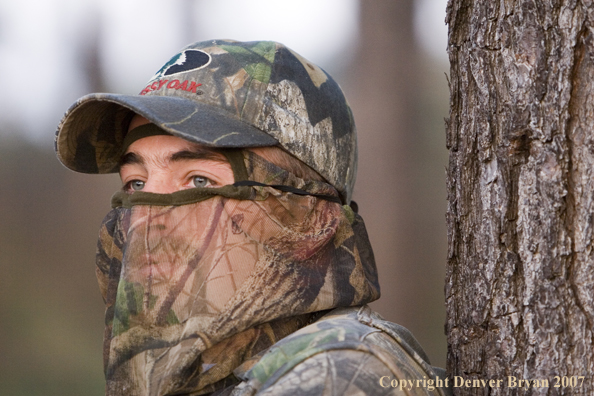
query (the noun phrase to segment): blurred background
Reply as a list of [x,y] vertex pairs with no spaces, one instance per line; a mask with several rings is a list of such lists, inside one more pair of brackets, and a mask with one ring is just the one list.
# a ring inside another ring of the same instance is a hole
[[0,0],[0,395],[102,395],[104,391],[102,367],[103,305],[94,276],[94,254],[99,223],[109,210],[110,195],[120,187],[117,175],[91,176],[69,172],[54,158],[53,135],[62,114],[78,97],[91,92],[139,93],[145,83],[171,56],[188,43],[213,38],[245,40],[269,39],[280,41],[328,71],[341,84],[352,107],[359,132],[359,171],[354,198],[367,225],[380,273],[382,298],[372,306],[388,319],[408,327],[426,349],[434,365],[445,366],[446,344],[443,330],[445,318],[443,290],[446,256],[445,211],[446,207],[445,174],[447,159],[443,118],[448,114],[448,101],[445,11],[446,0],[215,0]]

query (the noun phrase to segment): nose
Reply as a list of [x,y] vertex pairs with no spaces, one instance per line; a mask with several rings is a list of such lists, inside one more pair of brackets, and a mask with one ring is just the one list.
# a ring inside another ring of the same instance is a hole
[[143,189],[144,192],[156,193],[161,194],[167,194],[172,193],[179,190],[170,173],[164,172],[156,172],[150,174],[147,180]]

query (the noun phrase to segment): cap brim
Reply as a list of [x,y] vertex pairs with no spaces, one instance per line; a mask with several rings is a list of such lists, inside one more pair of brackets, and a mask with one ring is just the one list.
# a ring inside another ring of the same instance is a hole
[[122,149],[123,138],[127,132],[128,125],[134,114],[140,115],[173,135],[198,143],[213,147],[228,148],[273,146],[278,144],[277,140],[264,132],[217,108],[180,97],[158,96],[124,95],[99,93],[84,96],[68,110],[58,128],[55,145],[58,157],[65,166],[75,171],[86,173],[108,173],[117,172]]

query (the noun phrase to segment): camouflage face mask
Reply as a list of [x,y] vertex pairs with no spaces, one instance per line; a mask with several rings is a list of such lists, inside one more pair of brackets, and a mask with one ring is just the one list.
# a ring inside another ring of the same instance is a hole
[[[98,280],[107,306],[104,348],[104,360],[108,395],[204,394],[237,383],[232,371],[240,364],[306,324],[320,312],[336,307],[361,305],[379,298],[379,289],[373,256],[362,220],[348,208],[322,197],[337,196],[336,191],[328,184],[302,180],[248,151],[243,151],[246,179],[257,186],[232,186],[186,190],[167,195],[144,193],[114,195],[114,208],[106,217],[101,228],[97,259]],[[258,184],[274,185],[278,187],[264,187]]]

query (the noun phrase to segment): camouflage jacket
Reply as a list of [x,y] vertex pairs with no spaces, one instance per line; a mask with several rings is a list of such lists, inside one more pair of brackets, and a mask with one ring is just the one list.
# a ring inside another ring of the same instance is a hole
[[237,368],[234,373],[242,382],[233,388],[217,392],[213,395],[245,396],[250,395],[291,395],[310,396],[317,395],[451,395],[443,370],[430,366],[426,355],[409,331],[398,325],[384,320],[367,306],[351,308],[337,308],[314,323],[301,329],[281,340],[258,356]]

